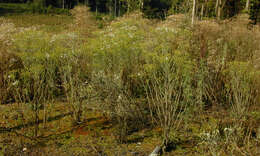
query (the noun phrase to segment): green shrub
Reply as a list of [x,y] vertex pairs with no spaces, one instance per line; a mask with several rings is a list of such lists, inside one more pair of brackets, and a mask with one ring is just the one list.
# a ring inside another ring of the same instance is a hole
[[[145,121],[147,121],[147,112],[144,111],[148,107],[142,102],[141,102],[144,95],[144,91],[142,83],[142,78],[143,64],[145,63],[144,56],[144,48],[143,44],[145,40],[149,27],[144,19],[139,19],[142,21],[137,21],[133,18],[124,17],[119,20],[114,22],[103,30],[101,30],[95,33],[96,38],[90,40],[87,50],[92,52],[93,58],[93,81],[95,81],[95,87],[102,101],[100,107],[110,119],[116,123],[121,128],[117,128],[115,132],[119,142],[127,142],[127,134],[145,125]],[[132,125],[141,125],[137,127]],[[137,124],[132,124],[133,122]]]
[[[52,36],[41,31],[33,30],[29,29],[21,32],[15,35],[14,45],[14,49],[13,49],[20,58],[23,64],[24,68],[10,72],[8,73],[11,85],[9,87],[13,88],[14,93],[12,98],[19,102],[26,103],[33,113],[33,117],[35,124],[35,130],[34,135],[37,136],[38,134],[39,118],[39,114],[40,110],[47,109],[45,105],[50,101],[51,101],[59,96],[66,94],[66,90],[65,85],[66,81],[64,81],[63,76],[65,74],[64,69],[67,66],[73,65],[73,61],[69,61],[68,57],[69,58],[73,58],[77,55],[77,51],[75,51],[78,39],[76,34],[66,34],[54,35]],[[83,76],[84,67],[83,64],[86,58],[87,57],[83,57],[84,61],[81,61],[82,63],[80,68]],[[80,57],[76,57],[77,58],[76,63],[79,63]],[[73,77],[75,82],[77,79],[77,77]],[[46,114],[44,114],[45,119]]]
[[233,116],[237,119],[241,119],[245,117],[249,111],[250,107],[254,106],[258,101],[257,102],[258,90],[258,85],[259,81],[258,78],[260,73],[256,71],[252,65],[250,63],[246,62],[240,62],[234,61],[236,62],[231,62],[228,64],[228,68],[224,71],[227,76],[226,82],[225,84],[226,90],[226,94],[228,97],[229,103],[231,106],[231,112]]
[[176,130],[180,124],[187,109],[188,109],[194,104],[193,100],[194,96],[192,84],[193,70],[194,62],[190,61],[188,56],[184,54],[177,52],[173,52],[173,54],[164,54],[158,55],[152,59],[152,63],[155,67],[154,70],[149,70],[149,79],[145,85],[147,92],[147,96],[150,108],[151,117],[158,125],[162,127],[163,131],[163,145],[168,146],[170,141],[169,136],[170,132]]
[[103,31],[100,31],[95,34],[97,38],[90,41],[89,51],[92,51],[94,58],[94,66],[97,73],[101,71],[108,77],[112,79],[120,81],[127,89],[132,94],[138,95],[139,93],[138,88],[141,86],[138,82],[138,78],[141,73],[142,69],[142,64],[144,64],[144,58],[143,49],[144,49],[142,45],[145,41],[146,31],[148,31],[144,29],[148,28],[149,30],[149,26],[145,24],[145,20],[138,22],[131,18],[126,18],[121,21],[117,21],[113,23]]

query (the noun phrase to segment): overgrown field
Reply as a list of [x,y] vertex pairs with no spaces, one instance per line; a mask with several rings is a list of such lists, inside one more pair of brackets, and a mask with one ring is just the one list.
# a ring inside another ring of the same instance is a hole
[[[26,15],[0,17],[0,151],[0,155],[106,155],[111,156],[136,155],[145,156],[152,152],[156,146],[161,146],[164,155],[260,155],[260,149],[260,49],[260,32],[259,27],[248,27],[247,22],[242,16],[232,20],[219,22],[209,20],[205,21],[198,21],[195,25],[191,25],[189,17],[185,15],[174,15],[163,21],[153,21],[142,18],[141,14],[137,12],[111,21],[106,20],[96,21],[86,7],[77,7],[71,12],[72,16]],[[101,23],[104,28],[97,28]]]

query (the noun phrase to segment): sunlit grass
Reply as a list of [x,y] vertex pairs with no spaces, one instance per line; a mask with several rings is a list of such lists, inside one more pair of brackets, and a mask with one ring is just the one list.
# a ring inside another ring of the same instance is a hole
[[72,16],[64,15],[53,15],[35,14],[21,14],[19,15],[9,15],[4,17],[4,19],[9,20],[11,24],[12,23],[17,27],[27,27],[38,26],[44,31],[46,31],[52,33],[58,33],[63,31],[69,28],[69,25],[72,24],[72,20],[73,20]]

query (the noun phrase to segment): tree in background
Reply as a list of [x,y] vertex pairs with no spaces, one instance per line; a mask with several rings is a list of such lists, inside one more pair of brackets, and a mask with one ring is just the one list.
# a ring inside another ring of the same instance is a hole
[[193,0],[193,4],[192,15],[192,25],[194,25],[195,17],[196,4],[196,0]]
[[252,24],[258,24],[256,23],[260,22],[260,1],[258,0],[251,0],[250,10],[249,15],[250,13],[250,19],[252,20]]
[[[91,11],[96,12],[96,16],[99,13],[103,13],[108,14],[115,17],[137,10],[142,11],[146,17],[151,18],[158,18],[163,19],[167,16],[173,14],[187,13],[190,12],[192,13],[192,17],[200,17],[201,20],[205,17],[217,18],[219,20],[229,18],[234,16],[244,11],[250,14],[250,19],[252,19],[255,25],[259,20],[259,0],[195,0],[197,1],[189,0],[0,0],[0,3],[27,3],[32,4],[35,12],[44,12],[45,8],[50,7],[68,9],[72,9],[76,5],[80,4],[84,5],[88,5],[91,9]],[[196,5],[193,4],[196,3]]]
[[245,10],[248,11],[249,11],[250,0],[247,0],[246,3],[246,5]]
[[172,5],[172,2],[174,1],[168,0],[146,0],[144,1],[143,12],[145,15],[146,16],[150,18],[159,18],[163,19],[167,16],[168,12],[170,9]]

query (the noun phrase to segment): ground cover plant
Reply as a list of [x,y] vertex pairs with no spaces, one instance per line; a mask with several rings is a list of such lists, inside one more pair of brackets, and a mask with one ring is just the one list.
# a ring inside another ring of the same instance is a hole
[[[203,20],[192,24],[185,14],[172,16],[163,21],[151,20],[144,18],[141,12],[135,12],[116,18],[112,21],[100,20],[105,23],[104,27],[99,27],[93,13],[86,6],[78,6],[71,11],[71,16],[32,15],[6,16],[0,18],[0,155],[141,155],[149,155],[157,145],[163,155],[259,155],[260,87],[260,31],[258,26],[248,27],[240,17],[230,21]],[[43,18],[38,22],[33,22],[34,18]],[[31,20],[21,20],[17,17]]]

